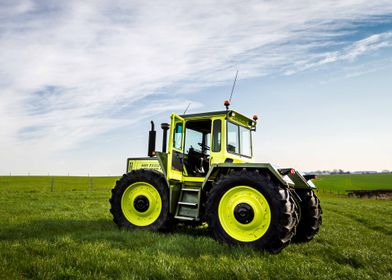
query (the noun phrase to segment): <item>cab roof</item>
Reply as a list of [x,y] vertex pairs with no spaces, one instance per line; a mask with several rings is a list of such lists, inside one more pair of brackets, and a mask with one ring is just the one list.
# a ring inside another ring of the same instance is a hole
[[180,117],[185,118],[203,117],[214,116],[222,115],[226,115],[227,113],[232,111],[233,110],[230,110],[226,111],[218,111],[208,112],[200,113],[190,114],[186,114],[180,115]]
[[222,116],[226,116],[231,120],[233,120],[241,123],[254,129],[256,125],[256,121],[241,114],[233,110],[227,110],[223,111],[217,111],[201,113],[191,114],[184,114],[179,116],[185,119],[196,118],[201,117],[199,118],[207,117]]

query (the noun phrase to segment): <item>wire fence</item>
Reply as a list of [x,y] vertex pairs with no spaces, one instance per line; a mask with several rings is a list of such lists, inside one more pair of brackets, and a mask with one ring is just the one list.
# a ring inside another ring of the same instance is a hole
[[[113,187],[120,176],[34,176],[30,175],[26,176],[16,175],[7,175],[3,176],[0,176],[0,192],[52,192],[75,191],[110,191]],[[330,194],[335,194],[345,196],[349,195],[348,194],[347,190],[360,189],[370,189],[368,188],[363,188],[360,184],[358,188],[355,184],[349,182],[342,185],[335,182],[329,184],[315,181],[317,188],[316,192]],[[377,184],[372,187],[371,189],[381,189]],[[392,189],[392,188],[384,188],[383,189]]]
[[52,192],[77,191],[108,191],[113,187],[118,177],[111,176],[109,177],[100,177],[78,176],[0,176],[0,192]]
[[[13,192],[53,192],[76,191],[109,191],[115,184],[119,177],[117,176],[98,177],[82,176],[13,176],[0,176],[0,191]],[[347,191],[334,188],[323,187],[317,189],[316,192],[327,193],[342,195],[347,195]]]

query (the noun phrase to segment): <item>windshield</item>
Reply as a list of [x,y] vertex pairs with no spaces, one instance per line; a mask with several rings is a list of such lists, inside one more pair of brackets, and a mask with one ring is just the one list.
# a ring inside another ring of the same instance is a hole
[[227,151],[231,153],[240,154],[244,156],[251,157],[252,155],[252,151],[251,144],[252,146],[251,137],[251,133],[250,129],[240,126],[231,122],[227,122]]
[[188,154],[190,149],[193,148],[193,150],[200,152],[203,154],[209,154],[210,139],[211,131],[211,120],[198,120],[196,121],[189,121],[186,123],[185,144],[185,153]]
[[252,156],[251,141],[251,131],[245,127],[239,126],[240,130],[240,153],[243,155],[250,157]]

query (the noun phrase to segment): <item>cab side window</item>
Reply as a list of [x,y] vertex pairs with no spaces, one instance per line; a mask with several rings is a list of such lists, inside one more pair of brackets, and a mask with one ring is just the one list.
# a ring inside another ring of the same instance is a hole
[[177,123],[175,127],[173,143],[173,148],[174,148],[178,150],[182,150],[182,140],[183,124],[181,123]]
[[212,142],[213,140],[212,147],[212,151],[215,152],[220,152],[221,150],[221,131],[222,121],[220,120],[214,120],[213,125],[213,137]]

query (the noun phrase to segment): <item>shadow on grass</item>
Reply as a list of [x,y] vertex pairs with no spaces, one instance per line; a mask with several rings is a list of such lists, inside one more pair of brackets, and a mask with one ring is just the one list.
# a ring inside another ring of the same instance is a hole
[[146,250],[152,254],[163,253],[185,257],[198,257],[205,254],[215,256],[242,253],[254,251],[249,248],[232,247],[216,242],[206,226],[193,227],[179,224],[170,232],[160,233],[141,230],[121,230],[109,220],[105,219],[91,220],[82,220],[46,219],[44,220],[37,220],[15,225],[5,225],[0,230],[0,240],[5,241],[29,242],[36,239],[52,244],[60,243],[65,240],[78,243],[103,243],[107,246],[113,249],[128,250],[132,251],[137,250],[141,251]]

